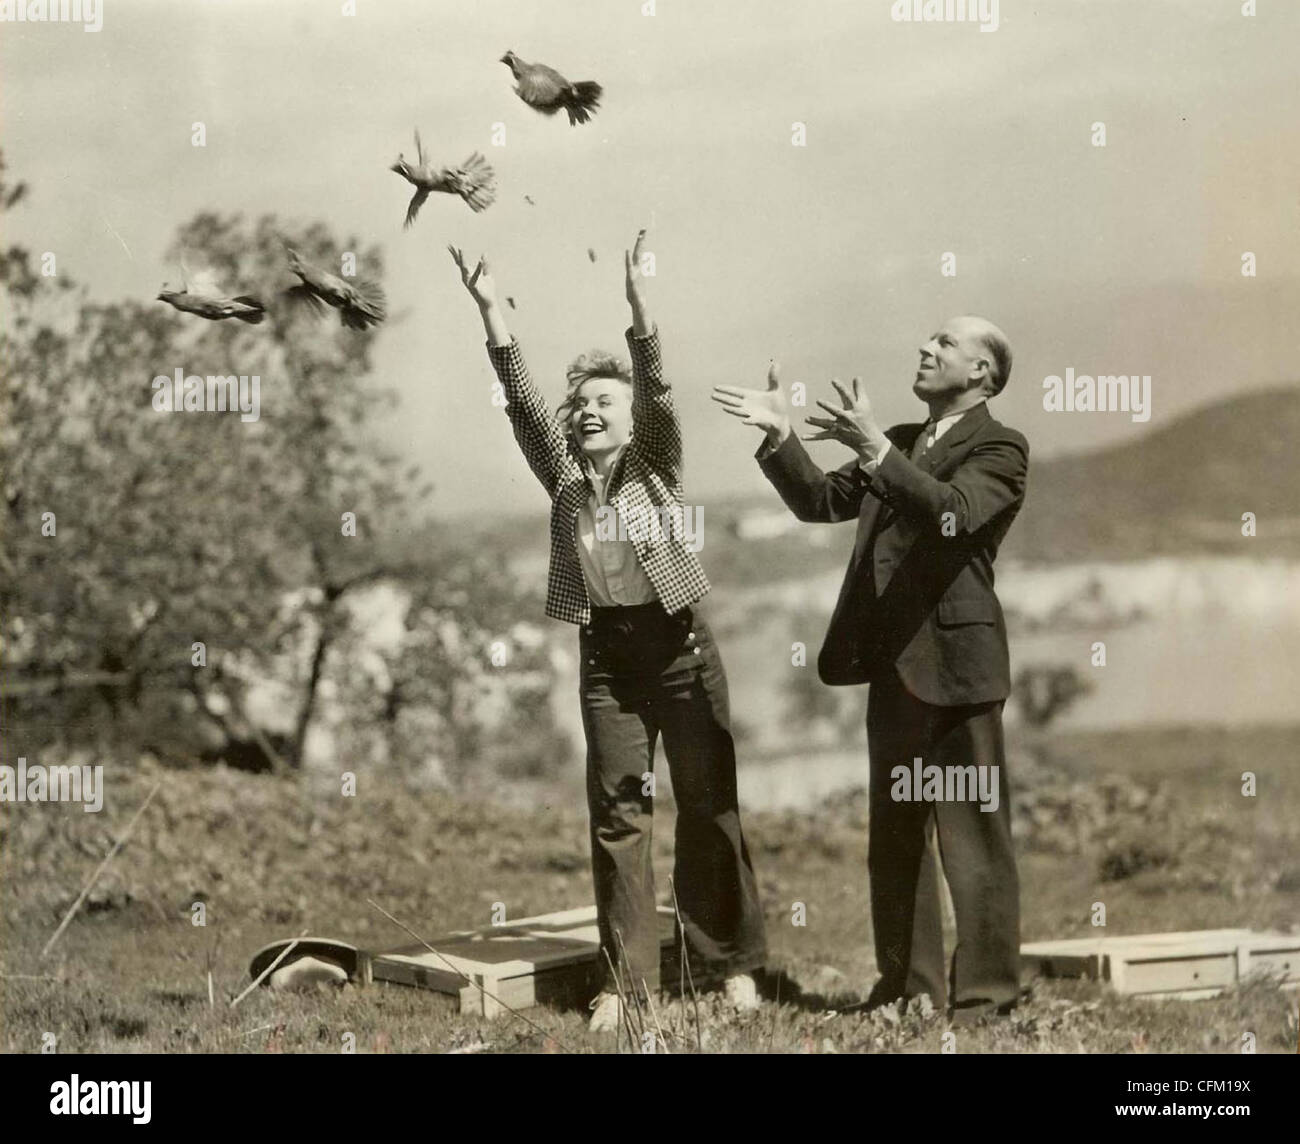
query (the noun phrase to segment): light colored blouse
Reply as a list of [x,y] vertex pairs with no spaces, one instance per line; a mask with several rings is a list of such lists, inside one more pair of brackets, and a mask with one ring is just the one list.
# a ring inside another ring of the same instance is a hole
[[586,464],[587,473],[595,490],[578,512],[575,524],[575,535],[578,558],[590,603],[601,607],[639,605],[654,601],[659,597],[640,564],[633,544],[628,538],[617,538],[618,519],[614,512],[603,515],[598,532],[598,510],[607,506],[606,495],[607,479],[599,476],[591,465]]

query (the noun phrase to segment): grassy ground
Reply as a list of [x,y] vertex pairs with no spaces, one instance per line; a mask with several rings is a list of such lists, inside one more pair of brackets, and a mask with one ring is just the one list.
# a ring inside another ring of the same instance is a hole
[[[395,986],[325,987],[297,995],[255,990],[235,1009],[227,1002],[247,984],[248,958],[260,945],[304,930],[382,950],[410,940],[364,903],[369,896],[425,936],[488,924],[496,901],[514,918],[590,902],[585,812],[541,789],[506,806],[486,799],[415,793],[363,777],[356,797],[218,769],[176,772],[147,764],[108,768],[109,798],[101,815],[55,803],[0,806],[0,1051],[32,1052],[50,1032],[63,1052],[338,1052],[350,1032],[358,1052],[614,1051],[613,1040],[588,1036],[582,1013],[541,1008],[528,1012],[544,1033],[516,1019],[465,1019],[437,994]],[[1172,730],[1062,738],[1013,754],[1025,940],[1087,935],[1095,902],[1107,907],[1107,934],[1240,926],[1287,928],[1300,921],[1300,774],[1294,766],[1297,728],[1260,728],[1232,733]],[[666,999],[658,1014],[670,1051],[936,1052],[949,1026],[940,1015],[831,1012],[865,995],[874,978],[866,887],[866,800],[846,795],[816,813],[748,815],[746,827],[768,914],[771,970],[761,1011],[743,1021],[724,1012],[715,993],[701,997],[698,1028],[693,1005]],[[1085,983],[1039,981],[1013,1020],[955,1032],[957,1052],[1236,1052],[1249,1032],[1262,1053],[1297,1051],[1296,996],[1260,981],[1212,1000],[1187,1003],[1122,1000]],[[131,839],[48,957],[39,952],[78,890],[157,777],[165,784]],[[665,891],[670,868],[671,808],[660,806],[655,863]],[[1243,770],[1257,774],[1259,797],[1240,796]],[[206,904],[206,926],[190,924],[194,902]],[[807,925],[791,924],[794,902],[806,904]],[[216,1005],[208,1005],[208,965],[212,965]]]

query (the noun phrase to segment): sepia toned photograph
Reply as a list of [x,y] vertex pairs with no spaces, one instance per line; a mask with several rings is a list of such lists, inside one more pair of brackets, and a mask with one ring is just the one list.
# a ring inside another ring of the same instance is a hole
[[[932,1090],[899,1059],[949,1055],[1043,1061],[1042,1078],[1095,1067],[1080,1122],[1241,1120],[1284,1094],[1266,1060],[1300,1052],[1300,346],[1299,7],[1276,0],[290,0],[0,0],[0,1053],[34,1060],[19,1112],[41,1123],[180,1125],[195,1056],[264,1084],[340,1084],[290,1058],[383,1057],[418,1089],[429,1056],[869,1056],[919,1100]],[[513,1066],[474,1064],[489,1085]]]

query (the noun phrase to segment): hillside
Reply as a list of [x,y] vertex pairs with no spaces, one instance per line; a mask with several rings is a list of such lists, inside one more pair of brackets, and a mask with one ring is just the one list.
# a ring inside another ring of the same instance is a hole
[[[1294,444],[1300,439],[1300,388],[1288,387],[1248,394],[1193,411],[1126,444],[1033,464],[1026,507],[1006,540],[1005,555],[1027,559],[1132,558],[1154,553],[1235,552],[1249,542],[1260,555],[1300,555],[1300,516],[1295,499],[1300,483],[1300,461]],[[1258,536],[1249,541],[1241,536],[1241,515],[1248,511],[1256,513]]]
[[[1192,411],[1120,445],[1049,459],[1032,458],[1028,502],[1004,543],[1002,557],[1035,562],[1138,559],[1148,555],[1241,554],[1246,543],[1251,555],[1300,558],[1300,512],[1294,501],[1300,486],[1300,387],[1282,387],[1239,396]],[[709,498],[706,508],[703,562],[716,585],[748,585],[811,577],[843,568],[852,544],[853,528],[799,524],[772,495]],[[540,507],[503,518],[458,520],[457,532],[494,547],[508,537],[511,561],[522,572],[545,579],[547,519]],[[1255,512],[1259,534],[1249,541],[1241,536],[1241,513]]]

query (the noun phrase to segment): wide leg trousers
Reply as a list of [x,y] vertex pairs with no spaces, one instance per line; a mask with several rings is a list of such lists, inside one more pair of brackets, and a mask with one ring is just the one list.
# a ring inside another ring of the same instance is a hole
[[[955,1008],[1013,1004],[1019,995],[1019,888],[1011,832],[1010,803],[1001,719],[1003,702],[950,707],[931,706],[910,694],[894,672],[890,678],[870,685],[867,724],[871,774],[868,864],[876,956],[881,978],[872,995],[884,1001],[927,993],[938,1007],[948,1002]],[[965,798],[931,801],[901,798],[892,771],[900,765],[912,769],[916,757],[926,766],[995,768],[999,806],[987,812],[971,791]],[[956,914],[957,938],[949,976],[945,982],[938,861],[931,839],[935,839]]]
[[[651,853],[654,751],[661,734],[677,806],[673,878],[692,972],[698,981],[762,968],[766,955],[764,924],[755,877],[741,828],[737,800],[735,749],[730,730],[727,682],[718,650],[698,606],[670,615],[655,604],[593,609],[592,622],[581,630],[581,703],[587,742],[587,782],[594,884],[602,945],[622,978],[625,958],[632,980],[623,985],[656,989],[659,983],[660,953]],[[614,987],[603,953],[607,988]]]

